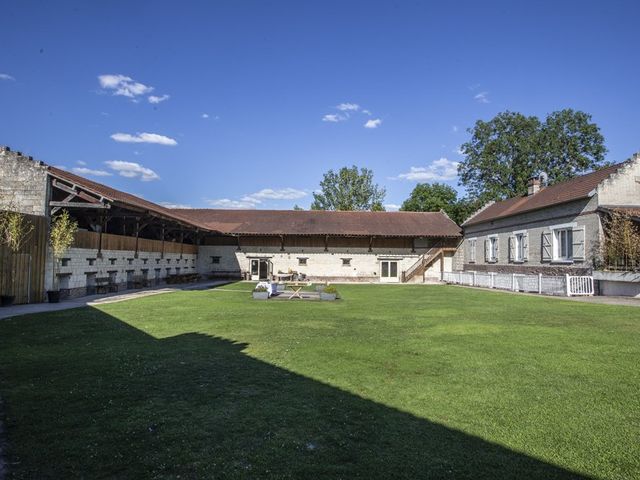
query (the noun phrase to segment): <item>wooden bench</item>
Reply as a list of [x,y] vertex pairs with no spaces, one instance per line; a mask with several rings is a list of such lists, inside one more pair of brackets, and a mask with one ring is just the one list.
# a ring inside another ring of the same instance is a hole
[[133,286],[134,289],[140,288],[144,288],[149,286],[149,280],[143,276],[139,275],[140,276],[134,276],[131,282]]
[[97,294],[103,293],[107,293],[117,291],[118,287],[117,284],[112,282],[110,277],[97,277],[95,280],[95,288]]

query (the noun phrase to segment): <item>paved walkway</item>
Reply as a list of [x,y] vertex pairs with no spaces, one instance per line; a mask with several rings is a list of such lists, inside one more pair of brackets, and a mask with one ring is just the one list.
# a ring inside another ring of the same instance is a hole
[[228,281],[209,281],[192,284],[178,285],[168,287],[153,287],[132,291],[130,290],[122,292],[87,296],[61,301],[60,303],[37,303],[0,308],[0,320],[17,316],[31,314],[64,310],[88,306],[92,306],[118,302],[160,294],[184,290],[202,290],[228,283]]

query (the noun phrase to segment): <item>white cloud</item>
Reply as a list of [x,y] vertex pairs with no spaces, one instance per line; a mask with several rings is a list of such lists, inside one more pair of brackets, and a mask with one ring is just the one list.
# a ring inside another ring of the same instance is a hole
[[239,209],[255,209],[266,200],[294,200],[302,198],[308,195],[305,191],[292,188],[275,189],[267,188],[254,193],[245,195],[238,200],[226,198],[211,200],[206,201],[209,205],[220,208]]
[[234,200],[226,198],[221,199],[213,200],[208,200],[207,203],[211,206],[219,208],[230,209],[255,209],[257,206],[257,204],[252,202],[247,202],[240,200]]
[[381,125],[382,121],[382,120],[378,118],[379,119],[371,119],[367,121],[364,125],[365,128],[372,129],[378,128]]
[[156,104],[160,103],[169,99],[170,95],[165,94],[161,96],[156,96],[152,95],[148,97],[148,99],[149,103]]
[[455,153],[458,155],[464,155],[464,150],[463,152],[462,146],[460,146],[455,149],[454,152]]
[[322,121],[327,122],[334,122],[332,123],[341,122],[347,120],[347,117],[343,115],[339,114],[327,114],[323,116]]
[[353,103],[342,103],[338,105],[337,104],[336,109],[337,109],[344,112],[354,111],[354,112],[359,110],[360,108],[361,107],[357,104]]
[[124,133],[116,133],[110,136],[114,141],[128,143],[149,143],[173,146],[177,145],[177,141],[175,139],[165,136],[153,133],[142,132],[135,135]]
[[129,162],[117,160],[105,162],[111,169],[119,173],[119,175],[129,178],[139,178],[143,181],[148,181],[159,180],[160,178],[154,171],[139,164],[134,162]]
[[166,208],[175,209],[190,209],[194,208],[191,205],[168,202],[159,202],[159,206],[160,205]]
[[76,162],[76,164],[81,166],[85,166],[88,164],[84,161],[80,160]]
[[4,73],[0,73],[0,80],[13,81],[16,79],[12,76],[8,74]]
[[209,114],[205,113],[202,113],[201,118],[206,119],[210,118],[209,117]]
[[138,96],[147,94],[152,92],[154,88],[135,81],[130,77],[122,75],[107,74],[98,76],[98,79],[101,87],[106,90],[111,90],[114,96],[124,96],[132,99]]
[[453,125],[452,127],[452,131],[453,133],[457,133],[459,131],[459,127],[457,125]]
[[261,201],[265,199],[284,200],[290,200],[299,199],[304,197],[308,194],[304,191],[292,188],[272,189],[266,188],[268,189],[263,189],[255,193],[243,197],[243,200],[250,199],[259,203]]
[[441,158],[434,161],[429,165],[425,167],[411,167],[409,172],[401,174],[393,178],[413,181],[446,181],[455,179],[457,176],[457,170],[459,162],[449,160],[446,158]]
[[372,114],[369,110],[365,109],[363,109],[362,112],[364,114],[371,116]]
[[388,211],[398,211],[401,207],[401,205],[395,204],[384,204],[385,209]]
[[101,176],[111,176],[112,174],[104,170],[90,169],[92,168],[82,167],[76,167],[72,169],[72,172],[80,175]]
[[481,92],[475,95],[474,98],[478,103],[486,104],[490,103],[490,101],[488,97],[489,93],[489,92],[484,91],[486,92]]

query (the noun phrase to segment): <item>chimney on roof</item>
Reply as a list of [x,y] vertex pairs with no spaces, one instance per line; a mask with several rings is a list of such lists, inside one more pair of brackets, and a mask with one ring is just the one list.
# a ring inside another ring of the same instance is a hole
[[541,182],[539,177],[533,177],[529,179],[528,184],[528,196],[530,196],[534,195],[540,191]]

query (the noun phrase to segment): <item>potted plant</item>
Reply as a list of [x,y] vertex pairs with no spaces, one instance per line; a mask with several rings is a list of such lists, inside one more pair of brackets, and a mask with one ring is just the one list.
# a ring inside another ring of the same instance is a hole
[[318,284],[315,284],[315,288],[316,292],[320,292],[324,291],[327,286],[327,283],[322,283]]
[[266,300],[269,298],[269,294],[267,288],[263,286],[258,286],[253,290],[252,294],[254,299],[262,300]]
[[68,249],[73,243],[78,227],[76,221],[72,219],[67,211],[63,209],[62,213],[54,218],[51,227],[49,237],[52,254],[52,258],[53,266],[52,270],[53,276],[52,290],[47,291],[48,299],[50,303],[58,303],[60,299],[60,292],[58,286],[58,278],[56,272],[56,267],[59,259]]
[[320,292],[320,296],[321,300],[327,300],[331,301],[336,300],[338,293],[338,292],[335,286],[329,285],[331,286],[327,286],[321,291]]
[[15,280],[17,275],[16,268],[17,264],[15,256],[19,253],[21,249],[33,230],[34,226],[23,213],[16,211],[17,207],[11,203],[6,208],[6,210],[0,211],[0,244],[4,245],[8,248],[12,255],[10,258],[11,266],[11,285],[10,289],[6,294],[0,295],[0,306],[8,306],[12,305],[15,299]]

